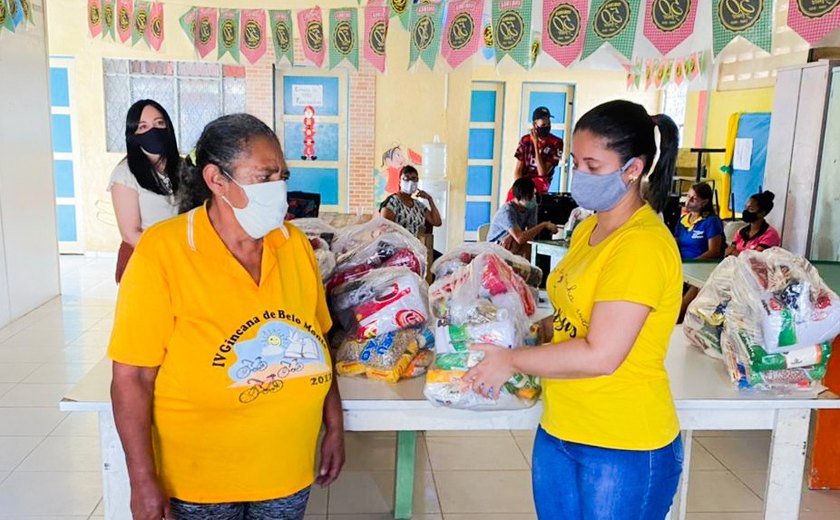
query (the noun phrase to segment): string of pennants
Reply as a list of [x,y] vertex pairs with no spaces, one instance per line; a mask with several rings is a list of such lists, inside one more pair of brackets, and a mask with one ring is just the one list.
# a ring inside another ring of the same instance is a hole
[[[704,74],[708,60],[706,51],[676,58],[668,57],[680,44],[695,35],[700,4],[712,9],[712,33],[707,47],[713,60],[734,38],[742,37],[768,52],[772,50],[774,0],[672,0],[542,0],[542,12],[535,12],[533,0],[372,0],[365,6],[330,9],[325,14],[318,6],[300,11],[190,7],[180,18],[181,28],[201,59],[220,59],[227,55],[239,63],[242,55],[252,64],[263,58],[271,40],[276,61],[294,64],[294,36],[296,27],[306,60],[318,67],[348,64],[358,70],[360,52],[380,73],[385,71],[386,43],[390,23],[394,19],[409,32],[409,68],[421,62],[434,69],[439,55],[454,69],[479,53],[498,64],[507,56],[529,70],[542,52],[566,68],[608,45],[622,57],[632,88],[692,80],[693,74]],[[164,40],[163,3],[134,0],[88,0],[88,23],[91,35],[135,45],[141,40],[157,51]],[[789,2],[788,25],[812,45],[840,26],[840,0],[777,0]],[[639,23],[645,38],[661,56],[653,60],[634,56]],[[0,5],[20,4],[29,0],[0,0]]]
[[27,27],[34,24],[34,19],[30,0],[0,0],[0,35],[5,31],[10,33],[14,33]]

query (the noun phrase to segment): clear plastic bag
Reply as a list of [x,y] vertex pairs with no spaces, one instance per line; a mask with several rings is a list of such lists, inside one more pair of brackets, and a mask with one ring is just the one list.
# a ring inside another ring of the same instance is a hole
[[434,262],[431,269],[436,278],[442,278],[450,275],[459,269],[469,264],[479,255],[483,253],[493,254],[503,259],[530,287],[539,287],[543,276],[542,270],[538,267],[532,265],[524,258],[514,254],[497,244],[489,242],[478,242],[474,243],[465,243],[444,255]]
[[479,410],[487,409],[500,410],[525,408],[533,406],[540,392],[539,382],[533,377],[516,374],[505,384],[497,400],[486,398],[474,392],[462,379],[467,370],[478,362],[479,353],[470,351],[470,345],[478,343],[491,344],[506,348],[520,348],[531,329],[529,317],[534,314],[535,306],[532,294],[523,281],[501,257],[488,253],[481,253],[471,262],[433,284],[430,290],[430,305],[435,322],[435,348],[437,355],[435,361],[428,370],[424,394],[433,403],[449,407]]
[[332,243],[337,233],[337,230],[319,218],[303,218],[294,220],[290,222],[309,237],[312,238],[317,237],[323,239],[328,245]]
[[721,334],[723,329],[725,310],[731,298],[731,287],[735,269],[738,261],[737,257],[731,256],[724,259],[715,269],[706,281],[693,302],[688,306],[683,324],[683,331],[692,344],[696,346],[709,356],[721,359]]
[[365,375],[370,378],[382,380],[393,383],[403,378],[414,377],[422,374],[431,362],[430,349],[424,348],[428,343],[431,333],[428,329],[405,329],[392,332],[370,339],[345,338],[340,344],[336,357],[336,369],[340,376],[348,376]]
[[365,223],[351,226],[339,230],[331,246],[333,251],[337,256],[340,266],[349,260],[362,248],[378,242],[383,235],[390,235],[386,242],[392,245],[408,249],[416,253],[423,263],[423,270],[418,274],[425,275],[425,260],[427,252],[426,248],[421,242],[402,227],[395,223],[381,217],[377,217]]

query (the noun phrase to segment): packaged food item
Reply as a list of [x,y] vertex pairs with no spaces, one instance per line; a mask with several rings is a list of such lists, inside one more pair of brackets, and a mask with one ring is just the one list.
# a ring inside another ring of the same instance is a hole
[[378,249],[381,247],[390,247],[394,251],[404,249],[414,252],[421,263],[422,268],[418,274],[424,276],[426,267],[425,262],[427,251],[423,244],[401,226],[381,217],[377,217],[367,222],[359,225],[349,226],[338,231],[335,239],[332,243],[332,250],[337,256],[339,267],[350,266],[365,263],[385,262],[384,256],[391,256]]
[[483,253],[492,254],[504,260],[530,287],[539,288],[543,275],[542,269],[532,265],[524,258],[514,254],[497,244],[489,242],[475,242],[473,243],[465,243],[439,258],[433,264],[431,269],[436,278],[442,278],[450,275],[459,269],[469,264],[479,255]]
[[723,259],[710,275],[696,297],[688,307],[686,313],[683,324],[683,331],[692,344],[699,348],[709,356],[721,359],[721,336],[726,308],[731,298],[731,286],[738,259],[734,255]]
[[406,367],[401,374],[401,379],[407,379],[421,376],[425,374],[429,366],[433,363],[435,356],[434,350],[428,349],[421,349]]
[[355,376],[364,375],[369,378],[394,383],[402,378],[413,377],[422,373],[431,361],[429,349],[420,350],[420,345],[426,342],[430,332],[422,329],[405,329],[384,334],[375,338],[362,340],[350,336],[343,340],[336,355],[336,371],[343,376]]

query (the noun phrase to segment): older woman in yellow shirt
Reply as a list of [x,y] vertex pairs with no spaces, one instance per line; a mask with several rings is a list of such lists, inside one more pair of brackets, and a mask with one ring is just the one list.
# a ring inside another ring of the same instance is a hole
[[[552,342],[538,347],[509,350],[480,345],[473,348],[484,352],[484,359],[464,377],[482,394],[492,396],[516,372],[543,377],[545,409],[535,442],[533,457],[533,485],[537,514],[542,520],[636,519],[655,520],[664,518],[670,508],[682,468],[683,451],[678,421],[664,363],[669,341],[680,308],[682,284],[681,261],[675,241],[656,212],[663,208],[671,185],[678,140],[676,125],[665,115],[650,116],[642,106],[626,101],[610,101],[591,110],[576,125],[573,142],[574,170],[571,192],[580,206],[598,212],[576,228],[569,253],[548,278],[547,289],[556,314],[550,320]],[[641,183],[656,159],[656,164],[644,190]],[[660,135],[659,158],[654,135],[657,128]]]

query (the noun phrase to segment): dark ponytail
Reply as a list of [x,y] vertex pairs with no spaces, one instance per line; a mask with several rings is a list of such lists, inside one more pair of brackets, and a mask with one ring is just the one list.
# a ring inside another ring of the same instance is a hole
[[[675,170],[678,145],[678,128],[671,118],[664,114],[650,116],[642,105],[624,100],[615,100],[600,105],[587,112],[578,122],[575,127],[575,132],[585,130],[605,140],[608,148],[619,155],[621,164],[625,164],[634,157],[641,158],[644,162],[643,174],[648,174],[656,159],[656,165],[653,171],[648,177],[648,185],[644,195],[656,212],[664,211],[670,191]],[[655,130],[658,126],[660,133],[660,143],[658,160]]]
[[214,164],[233,175],[232,163],[248,148],[250,140],[259,137],[266,137],[280,143],[273,130],[260,120],[252,115],[242,113],[223,116],[207,124],[197,142],[195,150],[183,162],[181,174],[181,188],[178,194],[179,211],[183,213],[203,204],[213,196],[204,179],[203,170],[209,164]]

